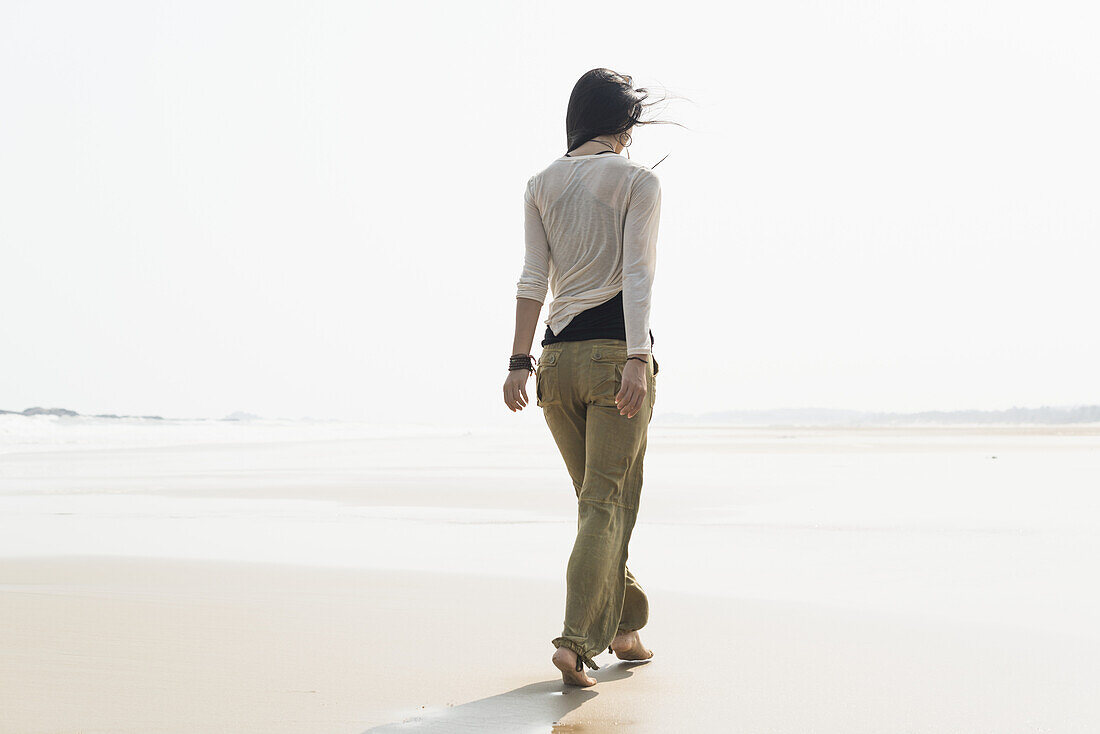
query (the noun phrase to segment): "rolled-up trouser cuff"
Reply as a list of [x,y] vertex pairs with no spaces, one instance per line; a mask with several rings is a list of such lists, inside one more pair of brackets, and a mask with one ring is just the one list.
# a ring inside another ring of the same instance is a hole
[[590,656],[588,656],[583,647],[579,644],[567,638],[559,637],[551,641],[552,644],[555,648],[564,647],[571,649],[577,654],[584,664],[593,670],[599,670],[599,667]]

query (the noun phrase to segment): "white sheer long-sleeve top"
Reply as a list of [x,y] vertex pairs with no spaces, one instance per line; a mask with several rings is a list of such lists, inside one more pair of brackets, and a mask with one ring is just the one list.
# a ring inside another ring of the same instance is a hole
[[516,296],[544,303],[548,288],[554,293],[545,323],[556,336],[576,314],[606,301],[622,290],[628,354],[651,354],[650,327],[650,303],[656,264],[656,248],[661,206],[661,189],[658,177],[651,169],[615,153],[560,157],[528,180],[525,193],[525,258]]

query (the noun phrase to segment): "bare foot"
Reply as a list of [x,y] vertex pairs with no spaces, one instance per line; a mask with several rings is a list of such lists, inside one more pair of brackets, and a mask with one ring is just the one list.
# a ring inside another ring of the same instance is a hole
[[579,655],[571,649],[566,647],[558,647],[552,657],[552,662],[562,673],[563,683],[585,687],[595,685],[597,681],[586,674],[583,669],[583,663],[580,671],[576,670]]
[[631,632],[620,633],[615,637],[610,646],[612,650],[620,660],[643,660],[651,658],[654,655],[652,651],[644,647],[637,631],[629,631]]

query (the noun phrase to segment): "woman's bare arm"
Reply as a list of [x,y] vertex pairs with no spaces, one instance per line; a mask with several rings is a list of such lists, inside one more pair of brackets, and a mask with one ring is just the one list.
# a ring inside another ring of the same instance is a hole
[[[515,331],[512,354],[530,354],[543,302],[523,297],[517,297]],[[514,412],[523,409],[529,401],[526,391],[526,385],[531,372],[525,369],[510,370],[503,387],[505,405]]]
[[517,296],[516,301],[515,333],[512,354],[528,354],[532,348],[536,329],[543,306],[543,302]]

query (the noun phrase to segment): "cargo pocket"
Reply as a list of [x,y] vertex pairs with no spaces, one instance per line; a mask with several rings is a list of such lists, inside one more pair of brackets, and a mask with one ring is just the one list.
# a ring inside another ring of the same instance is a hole
[[559,352],[544,352],[540,356],[535,372],[536,403],[539,407],[543,407],[560,403],[560,394],[558,374],[558,363]]
[[626,348],[600,347],[592,353],[590,369],[591,383],[591,404],[617,408],[616,397],[621,389],[623,371],[627,356]]

